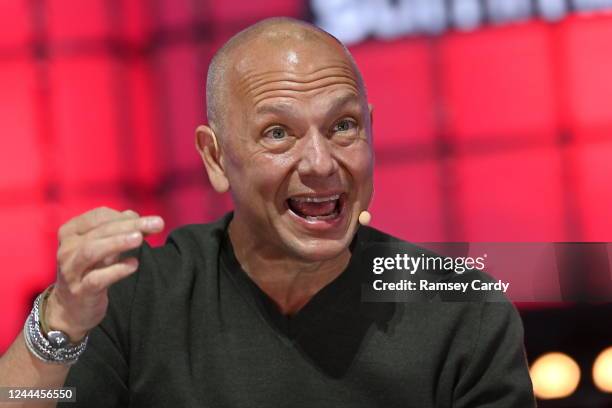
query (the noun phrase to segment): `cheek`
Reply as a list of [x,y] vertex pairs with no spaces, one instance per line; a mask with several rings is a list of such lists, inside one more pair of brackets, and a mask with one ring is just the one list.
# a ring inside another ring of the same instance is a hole
[[[338,154],[338,157],[342,164],[348,171],[353,179],[353,182],[360,186],[363,184],[370,184],[373,176],[373,158],[372,151],[368,143],[363,142],[345,149]],[[361,187],[366,187],[365,185]]]
[[293,164],[292,158],[281,155],[272,155],[264,153],[259,153],[246,158],[241,162],[237,163],[232,172],[230,183],[239,187],[234,189],[240,196],[241,201],[248,203],[255,206],[255,197],[264,198],[266,202],[274,202],[274,198],[279,194],[286,190],[286,181],[291,171]]
[[293,161],[281,155],[270,155],[264,154],[253,161],[253,167],[256,167],[260,177],[259,176],[258,190],[266,193],[267,197],[278,193],[279,189],[286,187],[285,182],[293,165]]

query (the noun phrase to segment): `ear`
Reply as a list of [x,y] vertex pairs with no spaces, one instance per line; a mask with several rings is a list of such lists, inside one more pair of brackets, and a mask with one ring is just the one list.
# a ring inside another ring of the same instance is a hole
[[209,126],[201,125],[196,129],[195,138],[196,147],[202,159],[212,186],[219,193],[223,193],[229,191],[229,181],[226,175],[221,162],[221,154],[218,142],[215,133]]

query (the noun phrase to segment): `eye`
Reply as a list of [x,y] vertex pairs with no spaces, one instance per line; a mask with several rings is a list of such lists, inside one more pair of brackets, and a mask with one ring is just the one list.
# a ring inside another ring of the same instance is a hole
[[334,125],[333,130],[335,132],[345,132],[353,129],[356,127],[356,123],[354,120],[350,119],[342,119]]
[[281,140],[287,137],[287,131],[283,128],[279,126],[277,126],[267,130],[264,134],[265,136],[274,140]]

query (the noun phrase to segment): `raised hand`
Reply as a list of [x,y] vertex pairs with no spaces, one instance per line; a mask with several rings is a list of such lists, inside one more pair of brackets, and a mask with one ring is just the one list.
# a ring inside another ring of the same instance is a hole
[[134,273],[138,267],[138,259],[131,257],[121,259],[121,253],[141,246],[144,236],[162,231],[164,226],[162,218],[155,216],[140,217],[136,212],[129,210],[121,212],[105,207],[100,207],[76,217],[61,226],[58,232],[59,248],[57,254],[57,276],[55,285],[49,297],[45,313],[49,327],[66,333],[75,342],[82,338],[104,318],[108,305],[107,289],[114,283]]

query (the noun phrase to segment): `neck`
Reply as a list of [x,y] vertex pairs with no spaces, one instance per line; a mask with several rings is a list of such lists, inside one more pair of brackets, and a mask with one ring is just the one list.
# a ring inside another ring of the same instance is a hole
[[309,302],[314,295],[340,275],[348,265],[351,254],[347,247],[340,255],[331,259],[320,261],[308,261],[288,254],[280,248],[272,246],[264,240],[257,240],[250,238],[257,235],[244,224],[234,218],[229,224],[229,236],[237,259],[241,266],[253,281],[275,302],[282,314],[287,315],[293,315]]

